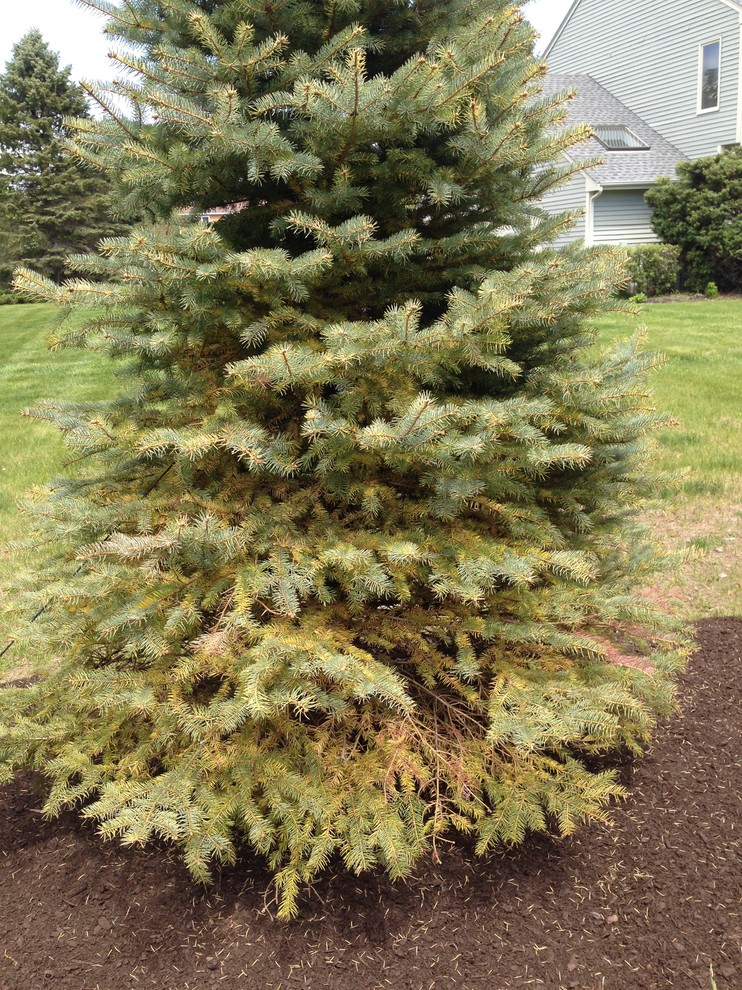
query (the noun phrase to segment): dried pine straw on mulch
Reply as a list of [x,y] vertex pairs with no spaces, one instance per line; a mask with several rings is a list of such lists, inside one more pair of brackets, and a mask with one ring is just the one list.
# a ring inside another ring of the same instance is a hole
[[699,650],[681,681],[682,715],[659,731],[648,757],[621,769],[632,796],[616,811],[613,827],[588,829],[568,841],[535,840],[522,849],[477,862],[460,846],[449,848],[443,865],[423,864],[416,879],[396,886],[377,878],[327,877],[305,901],[300,919],[287,925],[273,921],[265,896],[268,876],[250,860],[223,874],[210,892],[194,889],[177,857],[104,845],[71,814],[58,823],[45,823],[39,814],[38,782],[29,776],[0,792],[0,989],[52,987],[58,990],[124,990],[128,988],[259,990],[381,990],[388,987],[415,990],[536,988],[594,990],[710,990],[709,965],[714,964],[718,990],[742,989],[742,923],[739,910],[742,765],[739,707],[742,679],[742,619],[712,619],[698,623]]

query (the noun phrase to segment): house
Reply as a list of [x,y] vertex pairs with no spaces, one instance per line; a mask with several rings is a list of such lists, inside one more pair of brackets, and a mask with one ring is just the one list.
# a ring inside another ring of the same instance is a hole
[[[643,205],[643,192],[663,175],[674,176],[671,147],[677,161],[708,156],[742,142],[742,0],[586,0],[575,0],[544,54],[553,81],[546,83],[552,91],[569,79],[579,93],[570,110],[570,123],[605,124],[610,106],[616,114],[626,111],[620,122],[638,139],[630,148],[598,147],[592,139],[590,152],[601,154],[606,162],[603,173],[588,171],[585,176],[585,217],[567,239],[584,239],[589,243],[643,243],[653,239],[647,207]],[[573,209],[582,190],[575,178],[565,187],[545,199],[548,210]],[[627,208],[623,222],[603,223],[613,206],[610,198],[621,191],[615,181],[620,153],[623,157],[624,192],[614,202],[622,200]],[[594,181],[604,190],[600,193],[590,186]],[[587,156],[577,148],[572,157]]]
[[[230,204],[223,206],[215,206],[197,214],[199,222],[205,226],[212,226],[225,217],[233,215],[243,210],[250,205],[246,202],[237,202],[239,203]],[[184,214],[193,214],[193,210],[189,209],[184,211]]]
[[644,200],[645,193],[660,177],[674,177],[677,164],[686,158],[680,151],[587,74],[564,74],[549,71],[544,82],[545,96],[573,91],[574,97],[566,106],[569,126],[586,122],[596,135],[586,142],[571,149],[565,156],[571,164],[602,159],[602,164],[592,165],[577,173],[566,183],[544,197],[542,204],[552,214],[568,212],[578,216],[576,223],[556,240],[556,247],[578,241],[588,244],[638,244],[658,241],[651,227],[651,210]]

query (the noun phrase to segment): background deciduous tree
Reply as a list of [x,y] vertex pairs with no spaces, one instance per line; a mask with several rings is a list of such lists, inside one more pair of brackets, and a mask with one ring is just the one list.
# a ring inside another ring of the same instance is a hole
[[[479,853],[538,829],[570,833],[582,821],[603,817],[620,786],[593,761],[613,748],[638,747],[669,703],[675,654],[660,643],[641,664],[624,655],[663,619],[635,590],[655,561],[655,550],[632,520],[651,484],[645,437],[658,423],[644,381],[654,361],[631,345],[604,359],[593,353],[591,319],[609,306],[621,268],[612,252],[547,249],[565,218],[550,219],[539,206],[543,192],[567,172],[561,152],[585,134],[561,132],[562,108],[538,94],[544,67],[533,59],[533,33],[510,0],[125,0],[87,0],[110,15],[109,32],[137,48],[120,56],[134,74],[113,89],[131,108],[75,127],[79,152],[120,180],[117,196],[129,209],[154,218],[77,265],[102,282],[72,281],[60,289],[28,270],[17,283],[37,297],[96,310],[85,326],[58,331],[57,342],[94,347],[128,359],[135,380],[117,399],[96,405],[45,404],[35,413],[58,425],[87,468],[39,496],[39,541],[58,550],[34,591],[36,604],[52,601],[36,625],[60,664],[37,686],[1,694],[4,774],[30,763],[52,779],[49,813],[83,801],[104,832],[136,843],[160,835],[181,843],[193,874],[206,879],[212,860],[234,858],[236,834],[267,856],[289,914],[299,889],[337,854],[356,872],[379,865],[399,877],[449,829],[474,834]],[[182,215],[183,209],[233,205],[235,214],[209,229]]]

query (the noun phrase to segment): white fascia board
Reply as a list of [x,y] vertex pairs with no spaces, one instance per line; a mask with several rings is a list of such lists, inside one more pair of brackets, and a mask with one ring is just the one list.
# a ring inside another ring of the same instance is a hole
[[572,4],[557,30],[549,43],[542,56],[543,60],[547,60],[550,54],[552,49],[566,27],[577,8],[579,6],[580,0],[573,0]]
[[626,181],[611,183],[605,183],[604,186],[611,189],[623,188],[627,189],[650,188],[657,183],[654,181],[644,180],[632,182],[630,181]]
[[623,189],[632,190],[650,189],[654,187],[659,178],[668,178],[672,181],[676,181],[672,176],[660,177],[654,181],[643,180],[634,182],[626,182],[604,183],[602,187],[606,190],[619,190]]

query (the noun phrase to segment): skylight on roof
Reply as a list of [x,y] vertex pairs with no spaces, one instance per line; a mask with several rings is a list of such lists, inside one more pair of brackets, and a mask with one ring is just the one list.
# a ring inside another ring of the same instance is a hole
[[605,148],[612,151],[647,150],[649,146],[640,139],[625,125],[613,125],[602,124],[592,126],[596,137]]

